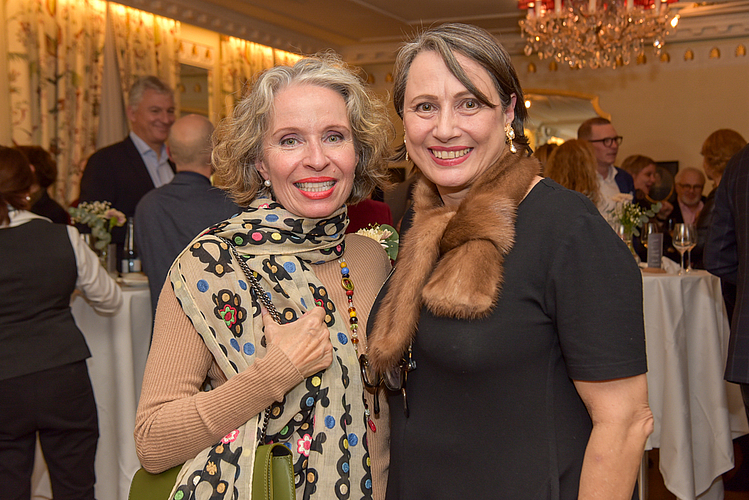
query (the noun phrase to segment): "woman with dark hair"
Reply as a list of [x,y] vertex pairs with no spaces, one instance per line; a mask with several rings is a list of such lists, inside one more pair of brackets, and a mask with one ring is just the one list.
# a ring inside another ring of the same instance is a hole
[[400,153],[413,161],[419,176],[414,189],[413,225],[404,231],[396,268],[378,297],[369,331],[370,348],[362,363],[366,386],[390,388],[391,448],[387,499],[455,498],[558,499],[596,498],[625,500],[632,497],[646,439],[654,423],[648,406],[641,275],[628,250],[586,196],[539,177],[539,163],[530,157],[523,125],[526,115],[522,91],[507,52],[483,29],[461,24],[447,24],[424,31],[399,51],[394,70],[394,104],[405,126],[405,147]]
[[[358,354],[365,352],[367,316],[377,292],[390,270],[389,258],[377,241],[345,232],[348,222],[346,204],[361,201],[386,180],[392,128],[384,104],[365,88],[361,79],[332,54],[302,59],[291,67],[279,66],[264,72],[215,133],[213,159],[218,185],[228,190],[237,204],[245,208],[238,215],[205,230],[177,257],[159,299],[153,335],[136,421],[135,440],[140,462],[149,472],[161,472],[185,462],[173,490],[177,498],[231,498],[243,500],[251,497],[252,468],[257,444],[282,443],[292,449],[297,499],[383,498],[387,471],[387,416],[376,421],[368,408],[359,374]],[[266,298],[281,315],[277,325],[260,302]],[[252,291],[250,276],[255,276],[262,291]],[[267,431],[263,437],[263,418],[267,418]]]
[[58,173],[57,164],[51,154],[40,146],[19,146],[15,147],[20,151],[28,158],[35,176],[36,181],[33,186],[31,195],[32,199],[31,212],[49,219],[55,223],[66,224],[70,224],[70,217],[67,211],[56,201],[49,196],[48,188],[55,183]]
[[118,309],[122,300],[120,289],[101,266],[97,257],[83,241],[74,227],[55,224],[28,211],[31,199],[30,193],[35,180],[27,158],[15,149],[0,147],[0,308],[0,482],[4,498],[30,498],[32,473],[37,433],[49,472],[54,499],[94,499],[94,462],[98,436],[97,412],[86,363],[90,353],[83,336],[74,321],[70,307],[71,294],[78,288],[98,312],[111,313]]

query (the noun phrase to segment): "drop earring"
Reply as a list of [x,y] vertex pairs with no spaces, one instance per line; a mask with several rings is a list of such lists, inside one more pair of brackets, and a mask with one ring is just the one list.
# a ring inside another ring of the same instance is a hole
[[[407,148],[405,136],[403,142],[404,143],[405,157],[405,161],[408,162],[410,161],[409,156]],[[404,133],[405,135],[405,130]]]
[[271,182],[269,179],[265,179],[263,183],[265,187],[270,188],[272,183]]
[[512,140],[515,138],[515,133],[513,128],[511,124],[507,123],[505,126],[505,131],[507,142],[509,146],[511,153],[516,153],[517,149]]

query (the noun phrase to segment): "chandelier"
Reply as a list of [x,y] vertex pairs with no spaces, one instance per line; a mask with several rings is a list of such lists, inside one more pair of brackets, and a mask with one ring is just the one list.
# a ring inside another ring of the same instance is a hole
[[633,59],[644,60],[644,50],[649,45],[653,46],[656,56],[660,55],[666,37],[678,25],[679,14],[672,15],[667,5],[677,0],[518,0],[519,9],[527,10],[527,17],[519,22],[522,34],[526,38],[525,55],[532,55],[535,51],[541,59],[554,59],[573,68],[617,67],[629,64]]

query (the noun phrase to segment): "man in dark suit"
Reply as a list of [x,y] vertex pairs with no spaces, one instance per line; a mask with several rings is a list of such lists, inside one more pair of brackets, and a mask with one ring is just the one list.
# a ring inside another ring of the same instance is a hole
[[176,166],[177,173],[171,182],[145,194],[136,207],[134,227],[136,246],[149,282],[154,313],[159,295],[173,261],[195,236],[208,227],[232,216],[240,211],[239,207],[230,200],[225,192],[211,186],[210,177],[212,173],[211,156],[211,135],[214,128],[207,118],[196,115],[187,115],[176,121],[171,129],[168,140],[168,154]]
[[[736,299],[732,316],[725,379],[740,385],[746,413],[749,418],[749,145],[747,145],[729,161],[716,192],[714,206],[703,257],[706,269],[726,282],[736,285]],[[744,437],[736,440],[744,454],[744,459],[735,475],[724,487],[729,491],[749,491],[749,445]]]
[[687,167],[678,171],[675,177],[675,190],[678,198],[670,217],[676,223],[683,222],[689,224],[695,224],[704,205],[705,198],[702,194],[706,180],[705,175],[699,170],[693,167]]
[[614,166],[620,145],[622,140],[609,120],[602,117],[594,117],[583,122],[578,129],[577,135],[578,139],[588,141],[593,147],[597,162],[597,174],[601,197],[598,207],[600,212],[606,216],[616,205],[612,198],[619,193],[627,193],[633,196],[635,191],[633,178],[628,172]]
[[[79,202],[107,201],[130,218],[134,215],[136,205],[147,192],[171,181],[174,176],[174,166],[169,162],[165,145],[170,129],[175,120],[173,91],[163,82],[154,76],[146,76],[137,80],[130,90],[126,112],[131,130],[130,134],[123,141],[97,151],[89,159],[81,179]],[[112,232],[112,242],[117,244],[117,262],[119,267],[125,235],[125,228],[115,228]]]
[[[678,171],[675,177],[676,200],[673,204],[673,209],[665,220],[669,232],[679,223],[695,224],[704,205],[705,198],[702,194],[705,182],[705,176],[701,171],[693,167],[687,167]],[[673,246],[670,234],[667,233],[664,238],[664,255],[676,262],[680,262],[681,257],[679,253]],[[691,262],[692,266],[702,270],[704,266],[700,253],[700,260]]]
[[705,247],[704,260],[706,269],[715,275],[737,285],[737,300],[731,321],[731,329],[727,362],[725,376],[726,380],[740,384],[746,410],[749,417],[749,146],[745,146],[728,164],[716,193],[711,225]]

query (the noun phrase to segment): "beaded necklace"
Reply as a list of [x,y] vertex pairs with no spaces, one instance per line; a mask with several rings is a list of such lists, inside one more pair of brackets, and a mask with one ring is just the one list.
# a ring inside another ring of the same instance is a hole
[[[351,341],[355,350],[357,357],[359,356],[358,343],[359,345],[358,330],[358,319],[356,309],[353,304],[354,288],[354,284],[350,277],[350,271],[345,260],[342,257],[339,261],[341,272],[341,284],[346,294],[348,303],[349,323],[351,334]],[[365,419],[372,432],[376,432],[376,427],[370,416],[370,411],[366,399],[364,399],[364,407]]]
[[351,340],[358,358],[359,355],[358,346],[359,341],[358,334],[358,319],[356,309],[353,304],[354,289],[354,285],[350,277],[350,271],[345,260],[343,259],[339,259],[342,277],[341,282],[343,288],[346,294],[348,303],[349,322],[351,333]]

